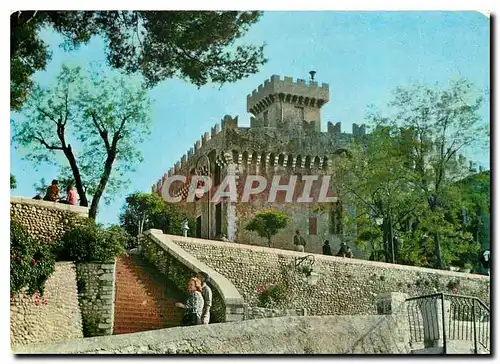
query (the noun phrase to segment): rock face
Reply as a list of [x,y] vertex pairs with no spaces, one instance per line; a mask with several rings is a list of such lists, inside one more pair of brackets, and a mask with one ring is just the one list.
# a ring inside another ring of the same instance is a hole
[[114,314],[115,280],[115,262],[110,264],[96,263],[77,263],[77,282],[79,293],[79,299],[83,320],[84,336],[90,336],[109,335],[113,334]]
[[307,310],[308,315],[358,315],[377,314],[377,297],[388,292],[399,292],[414,296],[423,295],[437,292],[452,293],[477,297],[489,304],[489,291],[490,281],[489,277],[462,273],[391,264],[330,256],[315,255],[314,271],[319,275],[316,285],[309,285],[305,280],[305,275],[294,268],[296,258],[303,257],[307,254],[289,251],[229,243],[187,238],[168,235],[173,242],[202,262],[227,278],[239,291],[248,306],[258,306],[258,287],[279,283],[286,287],[286,300],[282,308],[303,308]]
[[30,235],[44,243],[53,243],[73,226],[80,224],[88,218],[88,207],[75,206],[58,203],[19,197],[11,197],[10,206],[10,212],[11,218],[17,219],[28,231]]
[[44,296],[37,300],[36,296],[30,297],[23,293],[11,298],[10,309],[11,319],[10,323],[11,345],[20,345],[38,343],[46,343],[63,340],[83,337],[82,328],[82,320],[79,307],[76,282],[75,264],[68,262],[58,262],[52,275],[47,282]]

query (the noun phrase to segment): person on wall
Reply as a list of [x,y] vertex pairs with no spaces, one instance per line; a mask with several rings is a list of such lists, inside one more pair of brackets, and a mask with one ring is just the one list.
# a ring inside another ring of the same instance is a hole
[[47,191],[45,197],[42,199],[46,201],[51,201],[55,202],[59,196],[59,194],[58,181],[53,179],[51,184],[47,189]]
[[76,205],[78,200],[78,195],[76,191],[71,183],[69,183],[66,190],[66,197],[58,201],[65,204]]
[[201,324],[201,317],[203,310],[204,304],[204,300],[202,294],[202,285],[201,281],[197,278],[194,277],[189,280],[188,285],[188,292],[189,290],[188,298],[185,304],[178,302],[175,305],[176,307],[185,309],[182,320],[182,326],[188,326],[197,325]]
[[208,274],[204,272],[198,272],[197,278],[201,281],[202,287],[202,295],[204,300],[204,304],[202,313],[201,318],[201,324],[209,324],[210,318],[210,311],[212,304],[212,291],[208,284],[210,283],[210,278]]

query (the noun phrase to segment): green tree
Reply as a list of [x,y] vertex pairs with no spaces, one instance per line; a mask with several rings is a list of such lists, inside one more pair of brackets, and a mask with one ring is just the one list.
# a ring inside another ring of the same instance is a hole
[[263,54],[263,46],[245,45],[237,42],[260,17],[262,13],[257,11],[240,12],[234,11],[16,11],[11,16],[11,108],[19,111],[27,99],[33,85],[32,76],[36,71],[43,70],[52,54],[38,33],[43,28],[49,28],[63,36],[65,49],[70,50],[88,42],[94,36],[100,36],[107,46],[106,53],[108,64],[129,74],[142,73],[148,85],[153,86],[166,79],[179,77],[199,86],[212,82],[222,84],[239,80],[257,72],[259,68],[265,61]]
[[[174,203],[167,203],[159,195],[152,193],[141,193],[137,192],[127,196],[125,204],[122,209],[120,216],[120,225],[131,235],[135,237],[141,234],[142,232],[152,228],[162,230],[165,234],[179,235],[183,235],[182,225],[185,215],[180,209],[178,205]],[[190,232],[193,231],[194,225],[192,220],[189,221]]]
[[10,174],[10,189],[16,189],[17,187],[17,182],[15,176],[12,174]]
[[390,109],[385,117],[387,124],[401,126],[412,131],[413,143],[412,154],[413,170],[418,175],[415,184],[421,192],[430,212],[427,216],[430,232],[433,238],[433,244],[437,268],[445,268],[441,239],[446,230],[450,228],[447,224],[443,225],[446,213],[445,201],[451,201],[447,195],[453,195],[452,189],[455,183],[465,177],[468,172],[463,159],[458,155],[463,152],[464,148],[480,148],[489,144],[489,122],[481,118],[480,111],[484,101],[484,92],[478,89],[470,82],[464,79],[450,81],[449,87],[443,88],[436,86],[418,85],[405,88],[398,88],[395,92],[395,98],[389,105]]
[[[408,156],[409,148],[405,131],[398,128],[383,125],[381,120],[376,116],[372,116],[373,130],[365,140],[352,142],[348,147],[347,152],[337,156],[334,161],[337,173],[336,178],[337,191],[342,203],[357,207],[355,216],[347,216],[343,219],[351,231],[359,226],[364,233],[354,241],[369,254],[379,255],[382,250],[384,254],[385,261],[396,263],[398,252],[396,233],[397,226],[411,216],[420,206],[416,202],[418,198],[412,180],[412,174],[408,167]],[[374,230],[378,230],[377,223],[381,226],[382,247],[379,249],[373,237]],[[371,237],[366,242],[362,237]]]
[[279,230],[285,228],[290,220],[290,217],[283,212],[279,211],[268,210],[256,214],[254,218],[246,225],[245,229],[249,231],[254,231],[261,237],[267,238],[267,243],[270,248],[272,244],[271,237],[277,234]]
[[[97,68],[85,74],[79,67],[71,67],[64,65],[54,86],[47,88],[35,87],[24,109],[24,118],[13,124],[13,140],[20,146],[27,148],[28,152],[25,158],[38,164],[44,162],[59,166],[64,179],[72,178],[80,198],[80,206],[89,206],[88,199],[92,198],[89,211],[89,218],[95,219],[100,201],[107,186],[109,195],[118,190],[126,180],[123,175],[133,168],[136,162],[141,161],[141,153],[138,147],[150,130],[150,102],[146,90],[141,83],[134,79],[114,74],[105,74]],[[67,163],[60,163],[57,155],[63,155]]]

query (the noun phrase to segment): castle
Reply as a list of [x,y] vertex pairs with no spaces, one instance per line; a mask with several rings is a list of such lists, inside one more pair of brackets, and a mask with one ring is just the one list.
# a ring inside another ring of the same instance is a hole
[[[256,175],[263,176],[270,180],[280,175],[279,185],[286,185],[292,178],[297,178],[292,200],[286,191],[278,191],[276,201],[268,202],[269,187],[262,193],[250,197],[249,202],[241,203],[228,201],[212,202],[210,192],[193,202],[186,202],[189,184],[172,184],[169,188],[172,195],[182,198],[181,205],[186,214],[197,221],[194,236],[209,239],[218,239],[223,233],[231,241],[246,244],[265,244],[265,240],[244,229],[245,225],[257,212],[267,209],[278,209],[292,217],[289,226],[273,238],[273,246],[288,249],[293,248],[293,234],[298,228],[307,240],[306,251],[320,253],[323,242],[327,239],[335,250],[345,232],[342,223],[342,214],[353,213],[352,209],[342,205],[341,201],[325,203],[314,201],[307,203],[293,203],[301,194],[308,176],[330,176],[330,197],[335,190],[335,158],[342,154],[349,142],[354,139],[362,140],[365,136],[365,126],[353,124],[352,133],[341,132],[341,124],[328,122],[326,131],[321,131],[321,109],[329,100],[329,85],[324,83],[320,85],[313,79],[309,81],[274,75],[247,96],[247,111],[251,113],[250,127],[239,127],[237,117],[233,118],[227,115],[222,119],[221,126],[217,125],[203,135],[185,155],[152,188],[152,192],[161,194],[167,179],[174,175],[192,176],[197,175],[209,175],[216,187],[227,176],[235,176],[238,193],[241,193],[246,177]],[[320,187],[318,181],[314,181],[311,190],[314,194]]]

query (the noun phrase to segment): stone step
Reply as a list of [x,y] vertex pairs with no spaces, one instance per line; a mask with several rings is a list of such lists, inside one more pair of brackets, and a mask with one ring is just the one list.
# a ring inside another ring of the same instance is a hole
[[175,307],[175,302],[183,300],[182,293],[171,287],[167,287],[168,279],[137,255],[119,257],[116,266],[115,305],[114,334],[130,333],[164,328],[168,327],[179,326],[182,318],[182,310]]

